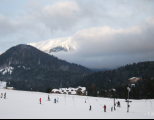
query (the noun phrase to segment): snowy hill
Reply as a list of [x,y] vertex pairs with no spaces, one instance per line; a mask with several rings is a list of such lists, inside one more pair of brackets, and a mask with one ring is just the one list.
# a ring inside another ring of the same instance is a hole
[[[31,91],[33,92],[11,90],[1,89],[0,90],[1,94],[6,92],[6,99],[2,98],[0,98],[0,119],[153,119],[154,117],[154,100],[132,100],[132,102],[130,105],[130,111],[131,112],[127,113],[127,105],[124,99],[116,99],[116,102],[119,101],[121,102],[121,108],[117,107],[115,111],[111,112],[110,108],[113,106],[113,99],[106,98],[81,96],[68,95],[50,94]],[[107,107],[107,111],[106,114],[103,110],[103,107],[104,103]],[[57,98],[58,96],[59,101],[58,103],[54,103],[54,99]],[[42,99],[42,104],[38,103],[40,98]],[[90,112],[89,109],[90,104],[92,106],[92,110]],[[48,94],[50,97],[51,102],[46,99],[48,99]],[[86,99],[86,104],[85,102]]]
[[31,43],[27,44],[30,45],[39,49],[40,50],[50,54],[54,52],[65,51],[65,52],[69,52],[74,50],[78,48],[77,47],[76,43],[71,40],[71,37],[67,37],[65,38],[50,39],[49,40],[43,41],[36,43]]

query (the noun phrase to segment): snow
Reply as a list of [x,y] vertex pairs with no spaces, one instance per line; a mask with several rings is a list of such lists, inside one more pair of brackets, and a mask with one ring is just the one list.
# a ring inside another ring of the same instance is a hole
[[15,88],[13,87],[7,87],[8,90],[13,90]]
[[[121,108],[116,107],[116,111],[111,112],[110,109],[113,105],[113,99],[96,97],[79,96],[75,95],[69,95],[51,94],[38,92],[30,91],[20,91],[14,90],[0,89],[0,93],[5,93],[6,91],[6,99],[2,98],[0,98],[0,119],[153,119],[154,117],[154,110],[153,112],[154,106],[154,101],[153,99],[149,100],[132,100],[132,103],[130,103],[130,111],[131,112],[127,113],[127,104],[124,99],[116,99],[116,102],[119,101],[121,102]],[[103,107],[104,103],[107,107],[107,111],[105,114],[103,111]],[[54,101],[55,97],[56,98],[60,99],[58,103],[54,103]],[[40,98],[42,99],[42,104],[38,103]],[[89,109],[90,104],[92,106],[92,110],[90,112]],[[48,94],[50,97],[51,102],[46,99],[48,99]],[[87,102],[85,104],[85,98]]]
[[128,80],[137,79],[141,79],[137,77],[133,77],[128,79]]
[[142,79],[137,77],[133,77],[129,79],[128,80],[132,82],[138,82],[136,81],[140,80]]
[[27,44],[30,45],[39,49],[42,51],[49,53],[51,48],[52,50],[53,48],[61,46],[61,47],[65,48],[69,51],[71,51],[71,49],[75,50],[77,47],[76,43],[72,41],[72,38],[70,37],[63,37],[65,38],[50,39],[45,41],[41,41],[36,43],[31,43]]
[[0,81],[0,89],[3,88],[5,88],[7,83],[8,82]]
[[72,95],[76,95],[76,91],[79,89],[81,89],[81,92],[84,93],[86,92],[86,87],[82,87],[78,86],[78,88],[71,88],[73,87],[66,88],[52,89],[52,93],[54,93],[58,92],[62,94],[65,94],[63,93],[67,94],[71,93]]
[[14,69],[13,67],[7,67],[3,69],[0,69],[0,72],[4,75],[7,73],[12,74],[12,73]]

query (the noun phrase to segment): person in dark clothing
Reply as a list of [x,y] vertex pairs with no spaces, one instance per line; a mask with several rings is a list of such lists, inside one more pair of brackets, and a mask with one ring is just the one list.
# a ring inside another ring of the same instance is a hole
[[54,103],[56,103],[56,97],[54,100]]
[[120,102],[118,100],[118,107],[120,107]]
[[6,91],[4,94],[4,100],[6,97]]
[[113,111],[113,107],[111,107],[111,113]]
[[104,112],[106,112],[106,105],[104,105]]
[[48,94],[48,101],[50,101],[50,96]]
[[89,109],[90,111],[92,107],[91,106],[90,104],[90,109]]

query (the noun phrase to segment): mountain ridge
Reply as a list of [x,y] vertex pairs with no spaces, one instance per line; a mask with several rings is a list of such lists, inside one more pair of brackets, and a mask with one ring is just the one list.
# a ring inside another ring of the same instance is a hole
[[[30,90],[30,86],[34,88],[35,90],[44,91],[48,88],[47,87],[51,88],[55,88],[71,86],[78,86],[83,83],[82,82],[82,78],[87,75],[93,73],[91,70],[83,66],[75,64],[76,63],[70,63],[64,60],[59,59],[56,57],[52,55],[50,55],[32,46],[23,44],[22,44],[9,48],[4,54],[0,55],[0,80],[9,82],[17,89],[26,90]],[[20,85],[21,81],[25,84],[24,85]]]

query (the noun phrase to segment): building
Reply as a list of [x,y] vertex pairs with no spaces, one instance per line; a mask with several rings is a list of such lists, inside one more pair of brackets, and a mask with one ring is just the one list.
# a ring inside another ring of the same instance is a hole
[[6,89],[10,90],[14,90],[14,87],[6,87]]
[[70,88],[64,88],[54,89],[50,92],[52,93],[63,94],[76,95],[77,95],[77,91],[80,90],[82,94],[82,95],[86,95],[86,87],[80,87],[80,86],[76,88],[68,87]]
[[143,79],[139,77],[133,77],[128,79],[128,84],[132,84],[137,82]]
[[7,82],[1,81],[0,82],[0,89],[2,89],[6,88]]

